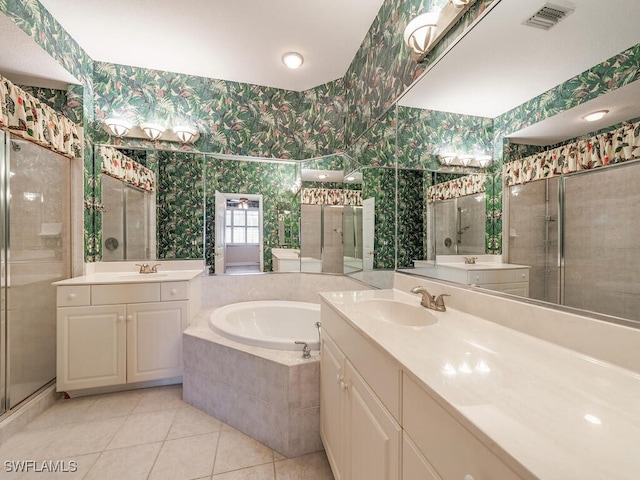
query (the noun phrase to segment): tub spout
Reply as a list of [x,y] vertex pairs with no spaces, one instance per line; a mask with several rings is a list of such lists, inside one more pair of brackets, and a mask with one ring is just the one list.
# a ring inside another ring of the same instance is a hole
[[311,351],[309,344],[307,342],[299,341],[295,341],[295,344],[303,345],[302,354],[302,358],[305,359],[311,358],[310,350]]

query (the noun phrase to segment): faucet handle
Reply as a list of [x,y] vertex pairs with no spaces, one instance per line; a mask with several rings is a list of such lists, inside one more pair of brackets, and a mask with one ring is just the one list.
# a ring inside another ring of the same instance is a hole
[[302,357],[303,359],[307,359],[311,357],[311,349],[308,343],[303,341],[295,341],[294,343],[296,344],[303,345],[302,353],[303,351]]
[[439,294],[435,300],[434,304],[436,308],[436,310],[441,311],[446,311],[446,307],[444,301],[444,297],[451,296],[448,294]]
[[162,264],[154,264],[151,268],[151,273],[157,273],[157,267],[161,265]]
[[139,273],[146,273],[149,267],[149,265],[145,263],[141,264],[135,264],[135,265],[140,267]]

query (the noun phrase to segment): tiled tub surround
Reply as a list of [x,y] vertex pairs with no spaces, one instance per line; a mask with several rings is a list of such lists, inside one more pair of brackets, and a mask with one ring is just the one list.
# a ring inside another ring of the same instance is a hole
[[342,275],[331,275],[296,273],[267,273],[266,274],[203,276],[203,309],[184,333],[184,354],[183,394],[186,401],[267,445],[287,457],[292,457],[322,449],[319,433],[319,352],[313,349],[311,359],[302,359],[301,351],[283,351],[250,346],[227,339],[211,330],[208,323],[211,312],[218,307],[249,300],[281,300],[319,303],[319,291],[371,289],[366,285]]
[[212,309],[204,309],[184,333],[184,354],[183,399],[189,403],[270,447],[284,456],[291,457],[322,450],[318,429],[319,425],[319,352],[313,349],[310,359],[303,359],[300,351],[288,351],[249,346],[223,337],[210,329],[208,322]]
[[[447,418],[461,427],[512,473],[506,476],[487,475],[492,478],[551,479],[633,479],[640,468],[640,458],[634,453],[640,434],[640,417],[636,400],[640,395],[640,378],[638,374],[498,324],[506,318],[517,318],[520,312],[524,324],[549,312],[539,306],[540,313],[518,309],[515,302],[405,275],[396,275],[396,286],[400,289],[350,293],[340,292],[323,294],[322,309],[329,308],[356,332],[378,348],[403,372],[402,395],[403,414],[397,419],[405,434],[416,442],[430,436],[429,429],[422,430],[425,419]],[[433,293],[451,293],[447,312],[432,312],[438,319],[436,324],[419,328],[401,326],[373,318],[363,313],[357,302],[367,298],[384,298],[419,305],[419,297],[407,294],[408,288],[422,283]],[[436,455],[427,459],[443,478],[463,478],[447,476],[447,472],[459,469],[460,464],[473,464],[477,461],[464,444],[456,443],[453,430],[443,430],[433,442],[422,443]],[[566,321],[556,311],[555,320],[566,336],[571,321],[573,337],[598,336],[600,342],[610,344],[601,330],[589,328],[590,319],[574,316]],[[635,350],[628,341],[613,348],[637,355],[638,331],[619,326],[635,339]],[[431,398],[430,410],[415,407],[416,387]],[[484,312],[484,319],[461,310],[479,304],[484,308],[491,304],[493,310]],[[435,409],[439,409],[441,417],[431,417]],[[410,414],[416,422],[406,420]],[[409,454],[402,448],[400,455]]]

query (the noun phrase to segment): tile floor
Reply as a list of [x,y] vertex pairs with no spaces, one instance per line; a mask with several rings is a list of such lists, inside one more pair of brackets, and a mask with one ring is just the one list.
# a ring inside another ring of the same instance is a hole
[[[204,413],[183,401],[181,385],[60,400],[30,423],[25,430],[11,437],[0,446],[0,478],[73,479],[112,479],[116,480],[143,479],[275,480],[334,480],[324,452],[320,452],[288,459],[231,427]],[[71,460],[77,464],[77,471],[53,473],[31,472],[27,474],[7,471],[16,466],[6,462],[34,460],[39,470],[43,469],[43,461],[65,461],[60,463],[70,470]]]

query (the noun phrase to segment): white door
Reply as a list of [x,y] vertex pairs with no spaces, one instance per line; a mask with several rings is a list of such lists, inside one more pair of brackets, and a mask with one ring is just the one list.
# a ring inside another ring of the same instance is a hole
[[133,304],[127,306],[127,383],[132,383],[174,377],[182,375],[183,358],[182,353],[182,334],[187,325],[188,301],[175,301],[143,304]]
[[375,198],[371,197],[363,200],[363,270],[373,270],[375,251],[374,253],[375,225]]
[[57,390],[62,391],[122,384],[126,383],[126,346],[125,305],[111,305],[109,306],[97,306],[57,308]]
[[226,199],[225,195],[217,191],[215,193],[215,229],[214,272],[217,274],[221,274],[225,273],[225,231]]

